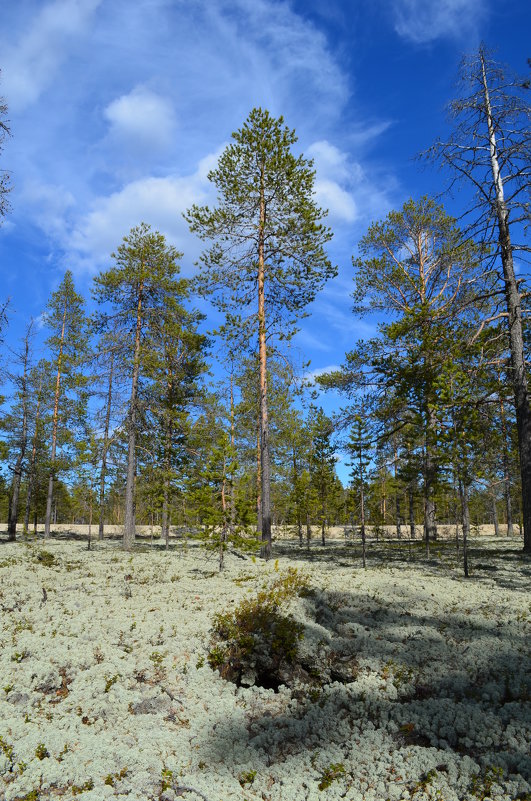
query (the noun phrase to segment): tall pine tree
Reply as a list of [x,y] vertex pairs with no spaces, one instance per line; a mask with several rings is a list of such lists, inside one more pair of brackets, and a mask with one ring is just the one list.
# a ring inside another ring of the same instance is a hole
[[232,134],[233,141],[220,157],[217,168],[208,174],[218,193],[218,206],[213,208],[193,206],[185,216],[191,228],[203,240],[214,243],[201,255],[201,279],[203,290],[210,295],[218,308],[231,315],[233,321],[258,339],[259,366],[261,503],[263,554],[268,559],[271,549],[271,526],[270,457],[267,374],[268,349],[273,335],[288,337],[293,333],[296,321],[327,279],[335,275],[335,269],[327,259],[324,249],[332,234],[323,224],[324,213],[314,202],[314,173],[311,162],[291,152],[297,139],[295,133],[284,125],[283,117],[276,119],[260,108],[254,108],[242,128]]

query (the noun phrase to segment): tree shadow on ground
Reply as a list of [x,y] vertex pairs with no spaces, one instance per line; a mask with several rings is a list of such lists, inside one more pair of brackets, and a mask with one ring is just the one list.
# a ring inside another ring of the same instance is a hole
[[[462,559],[462,545],[458,555],[454,540],[438,540],[431,543],[430,556],[426,556],[425,543],[419,540],[395,539],[367,540],[366,561],[368,570],[390,567],[403,568],[419,567],[430,576],[443,575],[464,578]],[[528,592],[531,574],[531,556],[522,550],[512,539],[503,547],[492,547],[493,543],[484,543],[480,540],[473,540],[468,548],[469,581],[490,581],[505,588]],[[298,542],[285,540],[274,542],[274,557],[287,557],[291,560],[303,564],[319,564],[351,568],[355,571],[363,570],[361,542],[349,540],[344,542],[335,540],[324,546],[313,541],[310,547],[299,547]]]
[[[424,587],[411,586],[410,592],[389,602],[367,591],[354,592],[316,591],[304,600],[308,635],[328,639],[328,649],[357,661],[357,674],[353,681],[335,682],[318,688],[310,686],[293,694],[298,701],[282,702],[282,692],[265,700],[251,689],[239,688],[237,697],[246,709],[245,720],[220,719],[205,746],[213,761],[228,760],[228,753],[246,754],[247,761],[259,763],[266,753],[269,766],[304,753],[313,754],[314,763],[320,753],[342,753],[335,761],[344,762],[355,777],[357,762],[368,748],[364,740],[378,734],[378,753],[373,757],[388,764],[390,787],[394,770],[414,753],[416,765],[431,766],[460,763],[468,757],[476,762],[475,773],[500,766],[505,777],[518,774],[531,783],[531,756],[528,749],[531,738],[531,680],[526,605],[519,620],[502,619],[493,605],[483,604],[472,610],[449,603],[438,613],[423,611],[424,597],[437,587],[430,579],[438,574],[434,567],[421,581]],[[506,586],[499,560],[509,559],[519,570],[507,586],[522,592],[529,583],[520,553],[501,549],[491,561],[499,572],[476,569],[472,581]],[[490,552],[478,547],[473,558],[487,558]],[[293,549],[277,547],[276,551],[294,557]],[[419,769],[412,780],[421,781]],[[411,582],[420,579],[416,572]],[[314,671],[320,668],[316,658]],[[331,557],[322,553],[325,562]]]

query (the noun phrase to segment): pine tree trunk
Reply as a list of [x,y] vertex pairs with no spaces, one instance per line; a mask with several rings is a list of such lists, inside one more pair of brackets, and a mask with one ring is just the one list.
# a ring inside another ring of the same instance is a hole
[[506,423],[505,412],[503,402],[500,397],[500,415],[502,431],[502,438],[503,442],[502,449],[503,471],[504,477],[504,495],[506,511],[507,535],[509,538],[514,536],[512,512],[510,477],[508,435]]
[[[19,451],[15,465],[13,475],[12,489],[9,510],[8,535],[8,541],[15,541],[16,537],[16,530],[18,515],[18,509],[20,489],[22,473],[22,466],[26,449],[26,441],[27,435],[25,431],[23,434],[23,442]],[[23,427],[27,426],[26,412],[24,412],[24,420]]]
[[499,522],[497,508],[497,501],[496,496],[494,491],[492,491],[492,509],[493,521],[495,533],[495,537],[499,537],[500,533]]
[[265,232],[264,168],[262,164],[260,188],[260,219],[258,237],[258,310],[259,332],[259,369],[260,391],[260,441],[261,463],[261,520],[262,546],[261,555],[266,559],[270,559],[272,542],[271,521],[270,473],[269,425],[268,416],[267,393],[267,360],[266,337],[265,286],[264,240]]
[[297,459],[294,447],[292,451],[293,469],[293,484],[295,492],[296,513],[297,527],[299,543],[299,547],[302,547],[303,543],[302,517],[300,503],[299,482],[299,478],[297,466]]
[[360,506],[361,528],[362,552],[362,560],[363,568],[366,568],[366,542],[365,519],[365,495],[364,493],[363,478],[361,482],[360,493]]
[[396,508],[396,529],[397,539],[401,539],[402,535],[401,526],[401,510],[400,497],[397,492],[395,500]]
[[102,456],[100,474],[99,501],[99,517],[98,540],[104,540],[104,524],[105,502],[105,487],[107,460],[109,445],[109,437],[112,397],[112,391],[114,367],[114,352],[111,350],[111,355],[108,390],[106,411],[105,416],[103,445],[102,446]]
[[173,436],[173,428],[171,420],[171,413],[168,409],[168,414],[165,423],[164,460],[163,491],[161,533],[165,543],[165,548],[169,549],[169,513],[170,491],[171,450],[171,444]]
[[434,497],[436,474],[436,466],[432,450],[432,442],[435,437],[435,422],[433,412],[428,409],[427,418],[427,425],[424,466],[424,502],[425,518],[424,523],[426,550],[426,555],[429,556],[430,542],[437,540],[436,509]]
[[49,537],[51,520],[54,479],[54,472],[55,468],[59,405],[62,358],[66,323],[67,307],[66,299],[65,301],[59,351],[54,401],[52,431],[52,440],[50,464],[50,473],[48,483],[47,499],[44,534],[44,538]]
[[459,491],[461,503],[462,522],[463,534],[463,565],[465,578],[469,576],[468,559],[468,552],[467,548],[470,531],[470,524],[468,498],[468,488],[460,478],[459,480]]
[[223,571],[225,546],[227,539],[228,516],[227,511],[226,488],[227,484],[226,467],[226,460],[224,456],[223,463],[223,475],[221,491],[222,513],[222,529],[220,533],[219,550],[219,571]]
[[93,499],[92,494],[93,490],[92,483],[91,481],[90,491],[89,508],[89,519],[88,534],[87,549],[91,551],[92,533],[93,508]]
[[[233,376],[233,370],[231,366],[230,385],[230,432],[231,454],[231,460],[234,465],[235,447],[235,420]],[[230,524],[229,528],[231,537],[233,537],[236,529],[236,512],[234,475],[232,466],[231,470],[230,483]]]
[[503,181],[500,170],[494,125],[487,82],[484,54],[480,52],[481,60],[485,111],[488,130],[491,167],[496,199],[496,210],[499,240],[504,278],[504,286],[509,329],[512,382],[515,401],[516,422],[518,437],[522,493],[522,513],[524,533],[524,551],[531,552],[531,414],[524,354],[521,299],[514,271],[513,256],[509,226],[509,214],[504,196]]
[[257,524],[257,532],[261,537],[262,527],[262,515],[261,508],[262,510],[261,497],[262,490],[261,475],[261,454],[260,431],[260,413],[258,413],[257,430],[256,453],[256,461],[257,459],[256,467],[257,471],[256,482],[256,502]]
[[123,549],[128,551],[132,548],[135,538],[135,484],[136,462],[136,440],[138,383],[140,370],[140,356],[142,315],[143,285],[141,284],[139,290],[137,307],[132,384],[129,407],[128,424],[128,450],[124,524]]
[[36,456],[41,403],[42,397],[42,377],[41,375],[39,386],[35,420],[35,429],[32,444],[32,451],[30,459],[25,514],[23,532],[28,534],[29,528],[31,502],[35,487],[36,467]]
[[410,540],[415,540],[415,529],[414,506],[414,492],[411,484],[408,488],[409,519]]
[[16,528],[17,524],[19,499],[23,465],[27,447],[28,429],[28,397],[27,374],[29,360],[30,344],[30,336],[32,324],[31,322],[24,341],[24,353],[22,383],[21,387],[22,403],[22,427],[20,445],[19,451],[13,473],[12,487],[9,512],[8,529],[8,541],[14,541],[16,538]]

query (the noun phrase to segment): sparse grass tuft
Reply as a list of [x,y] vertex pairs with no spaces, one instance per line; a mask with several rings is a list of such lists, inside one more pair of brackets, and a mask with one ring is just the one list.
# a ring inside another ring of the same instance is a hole
[[321,791],[328,789],[332,783],[345,775],[346,771],[343,763],[332,763],[327,767],[325,768],[322,774],[317,788]]

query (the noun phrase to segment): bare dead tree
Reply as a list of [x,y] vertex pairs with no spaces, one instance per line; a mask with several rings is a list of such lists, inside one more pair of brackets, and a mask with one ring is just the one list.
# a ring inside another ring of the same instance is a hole
[[493,293],[494,312],[490,320],[506,318],[510,353],[510,372],[515,403],[522,490],[522,504],[525,551],[531,552],[531,412],[525,360],[522,318],[525,293],[524,280],[515,276],[514,253],[524,256],[531,248],[524,243],[530,221],[531,153],[531,107],[525,98],[526,82],[510,76],[481,45],[477,53],[463,61],[461,72],[462,94],[450,103],[450,112],[455,124],[452,134],[446,141],[438,141],[427,154],[449,168],[453,174],[453,183],[461,180],[474,187],[475,199],[467,211],[470,232],[491,248],[492,260],[487,264],[485,275],[502,264],[498,276],[498,290]]

